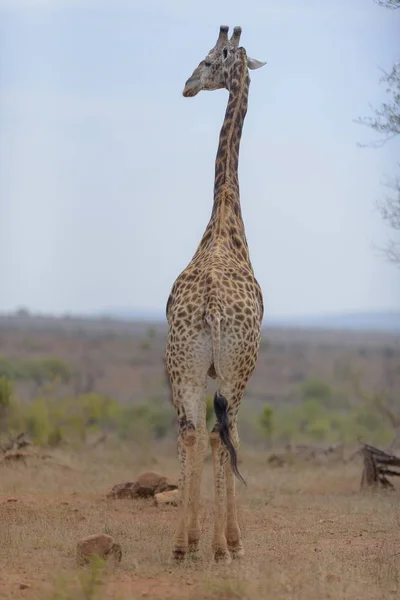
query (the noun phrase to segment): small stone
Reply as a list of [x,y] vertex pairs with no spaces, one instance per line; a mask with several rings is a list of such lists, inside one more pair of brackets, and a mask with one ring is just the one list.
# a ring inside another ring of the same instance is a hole
[[162,492],[155,494],[155,505],[158,506],[167,505],[178,506],[180,498],[179,490],[177,489],[168,491]]
[[93,556],[98,556],[107,560],[111,555],[115,560],[117,562],[121,562],[122,554],[121,546],[112,538],[114,537],[104,534],[96,534],[81,539],[77,545],[77,561],[79,565],[85,565]]
[[31,587],[29,584],[25,583],[20,583],[19,585],[19,589],[23,590],[28,589]]
[[177,489],[178,485],[177,481],[168,477],[159,474],[154,472],[145,472],[139,476],[137,482],[128,482],[115,485],[107,494],[108,498],[116,499],[137,498],[145,498],[154,497],[155,494]]
[[18,499],[13,497],[9,498],[7,500],[8,503],[13,503],[18,501]]

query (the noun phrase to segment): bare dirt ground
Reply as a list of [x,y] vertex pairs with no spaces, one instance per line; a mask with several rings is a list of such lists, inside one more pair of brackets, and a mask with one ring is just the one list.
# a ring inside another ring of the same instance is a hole
[[[212,517],[213,513],[211,464],[207,460],[202,489],[203,508],[202,515],[203,533],[199,560],[176,566],[169,558],[178,508],[157,508],[151,500],[107,500],[106,493],[116,483],[134,480],[143,470],[153,470],[173,476],[177,475],[178,463],[171,448],[156,446],[139,450],[120,446],[93,449],[84,453],[62,450],[52,452],[53,459],[28,458],[26,464],[0,465],[0,598],[35,600],[134,600],[138,599],[273,600],[287,599],[312,600],[388,600],[400,597],[399,492],[360,493],[361,462],[323,466],[308,465],[271,468],[264,453],[243,453],[241,468],[249,486],[238,485],[240,521],[245,543],[246,557],[227,566],[215,565],[211,559]],[[122,562],[117,566],[110,563],[104,569],[77,568],[75,559],[76,543],[80,537],[94,533],[106,533],[114,536],[123,548]]]

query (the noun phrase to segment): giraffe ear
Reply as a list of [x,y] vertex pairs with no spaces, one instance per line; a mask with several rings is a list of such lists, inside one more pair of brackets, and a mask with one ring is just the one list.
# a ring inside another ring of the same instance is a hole
[[252,57],[247,57],[247,65],[249,69],[254,70],[259,68],[265,65],[267,63],[256,59],[250,58]]

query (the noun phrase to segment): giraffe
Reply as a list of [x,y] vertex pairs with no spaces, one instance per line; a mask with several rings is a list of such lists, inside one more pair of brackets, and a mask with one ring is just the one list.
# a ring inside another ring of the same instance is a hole
[[[174,540],[173,558],[183,560],[187,552],[197,552],[200,538],[199,501],[203,462],[210,441],[214,470],[215,518],[212,548],[215,560],[227,563],[245,554],[237,518],[234,475],[245,483],[237,467],[237,453],[239,442],[237,426],[238,411],[247,382],[255,367],[259,349],[261,324],[264,311],[262,293],[253,271],[241,212],[238,173],[239,148],[243,124],[247,110],[250,79],[248,69],[257,69],[266,63],[248,57],[244,48],[239,46],[241,27],[235,27],[232,36],[228,39],[229,26],[221,26],[217,42],[186,82],[183,97],[193,97],[202,90],[228,89],[229,98],[220,135],[215,167],[214,199],[211,217],[198,247],[190,263],[174,282],[166,307],[168,326],[166,364],[179,425],[178,452],[181,469],[179,484],[181,495],[180,513]],[[214,397],[216,423],[209,436],[206,427],[206,406],[205,395],[208,376],[217,380],[217,391]]]

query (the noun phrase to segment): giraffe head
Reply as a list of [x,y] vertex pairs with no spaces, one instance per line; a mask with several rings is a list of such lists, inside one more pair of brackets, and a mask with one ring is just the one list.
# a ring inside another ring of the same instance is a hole
[[248,57],[244,48],[239,46],[241,31],[241,27],[235,27],[232,36],[228,39],[229,26],[221,26],[219,36],[215,45],[195,69],[190,77],[186,82],[183,94],[186,97],[192,97],[198,94],[202,90],[215,90],[223,88],[228,88],[230,74],[233,70],[234,66],[245,57],[248,69],[256,69],[261,67],[267,63]]

